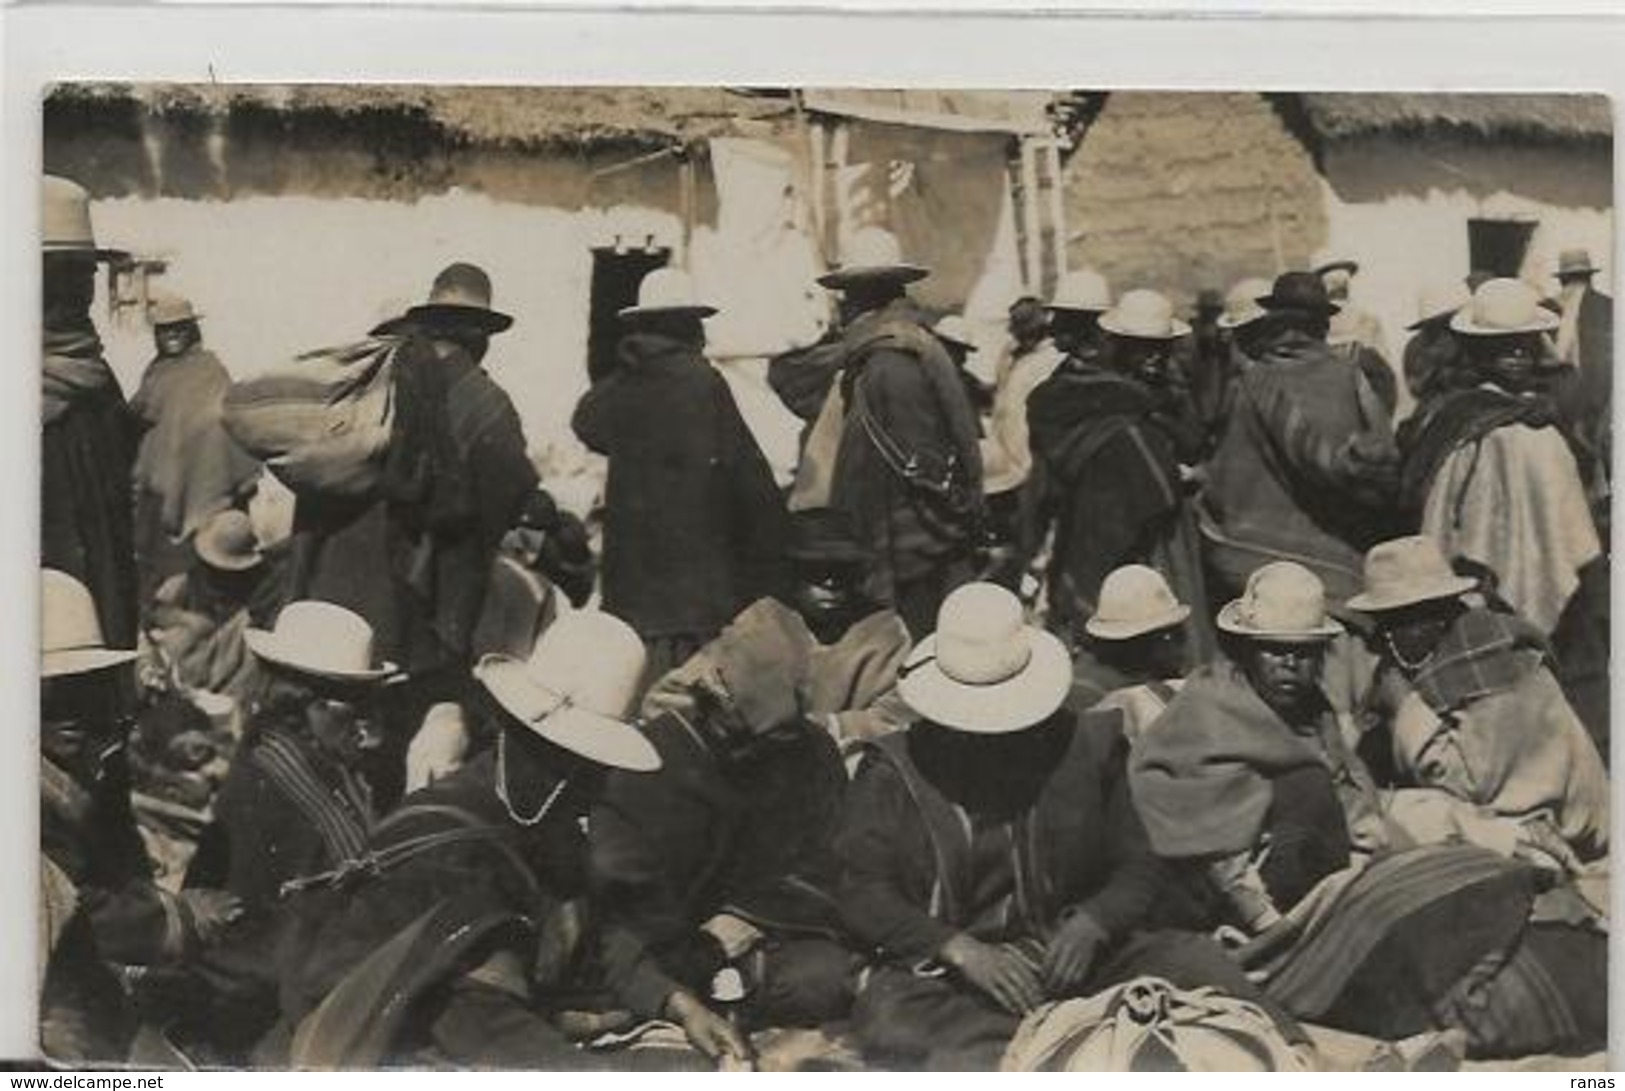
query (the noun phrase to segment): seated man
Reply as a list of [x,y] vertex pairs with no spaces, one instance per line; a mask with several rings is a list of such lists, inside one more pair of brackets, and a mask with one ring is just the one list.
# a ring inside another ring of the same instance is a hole
[[1160,573],[1144,565],[1126,565],[1109,573],[1102,585],[1098,610],[1084,625],[1085,639],[1075,652],[1071,702],[1073,709],[1120,709],[1124,716],[1123,730],[1130,744],[1160,716],[1183,683],[1185,648],[1183,624],[1191,607],[1178,601]]
[[1321,660],[1343,628],[1326,614],[1326,590],[1314,573],[1291,562],[1273,562],[1254,572],[1242,597],[1223,608],[1217,624],[1230,637],[1225,656],[1193,675],[1160,721],[1144,735],[1129,764],[1134,801],[1157,854],[1208,898],[1206,924],[1239,930],[1238,960],[1265,982],[1265,992],[1295,1016],[1338,1029],[1392,1040],[1443,1027],[1464,1031],[1469,1052],[1480,1056],[1597,1048],[1605,1035],[1605,935],[1588,928],[1531,921],[1538,874],[1527,865],[1470,844],[1411,845],[1383,814],[1371,777],[1343,734],[1322,689]]
[[[775,600],[764,598],[742,613],[686,667],[691,699],[654,718],[643,728],[663,764],[654,776],[611,774],[589,820],[592,893],[607,930],[632,937],[642,952],[629,962],[613,946],[608,953],[608,978],[623,1003],[637,1016],[688,1018],[725,969],[738,973],[746,993],[738,1009],[748,1023],[813,1024],[842,1016],[851,1002],[857,958],[843,945],[833,897],[835,866],[830,844],[847,778],[833,739],[805,716],[799,698],[813,641],[800,617]],[[737,1033],[695,1041],[703,1050],[745,1061],[750,1047]]]
[[607,767],[642,777],[660,761],[642,734],[625,721],[646,661],[642,645],[627,625],[608,615],[591,611],[568,615],[545,633],[528,660],[487,655],[475,670],[500,724],[496,743],[453,773],[414,793],[371,831],[362,864],[307,877],[276,951],[281,964],[283,1031],[261,1046],[262,1060],[303,1067],[365,1067],[430,1059],[465,1066],[520,1068],[599,1067],[600,1059],[576,1048],[546,1016],[548,1000],[570,984],[572,968],[582,958],[585,851],[580,824]]
[[1247,998],[1257,996],[1238,968],[1205,936],[1149,931],[1160,894],[1160,871],[1131,805],[1123,773],[1124,747],[1117,714],[1076,715],[1063,707],[1072,678],[1065,648],[1056,638],[1024,624],[1019,599],[1003,588],[981,582],[959,589],[944,602],[936,632],[912,653],[900,689],[918,718],[907,731],[874,741],[851,789],[838,842],[842,862],[841,909],[847,925],[880,956],[853,1008],[853,1029],[860,1048],[874,1063],[943,1069],[996,1067],[1023,1014],[1046,1000],[1085,994],[1144,973],[1184,986],[1214,985]]
[[49,930],[60,946],[47,948],[41,1000],[41,1045],[46,1057],[61,1063],[122,1061],[131,1028],[122,991],[102,961],[147,967],[177,962],[217,939],[243,911],[237,898],[216,890],[189,890],[177,895],[159,886],[131,809],[125,721],[118,712],[136,651],[107,648],[92,596],[83,584],[60,571],[42,571],[42,599],[40,832],[51,914],[60,925]]
[[1511,854],[1542,856],[1563,871],[1606,855],[1608,780],[1597,750],[1545,663],[1545,643],[1536,629],[1518,616],[1471,606],[1464,598],[1476,581],[1454,574],[1435,539],[1418,536],[1379,544],[1366,555],[1366,590],[1349,601],[1350,608],[1372,616],[1382,659],[1379,688],[1393,722],[1393,752],[1402,789],[1391,804],[1395,815],[1420,842],[1462,838]]

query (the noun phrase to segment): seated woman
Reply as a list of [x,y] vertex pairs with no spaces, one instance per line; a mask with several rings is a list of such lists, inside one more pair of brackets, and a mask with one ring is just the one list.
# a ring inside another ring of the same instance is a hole
[[1224,657],[1195,673],[1131,758],[1132,793],[1154,849],[1196,887],[1210,927],[1229,926],[1243,935],[1237,958],[1266,980],[1266,992],[1296,1016],[1345,1030],[1392,1039],[1446,1026],[1464,1030],[1470,1051],[1480,1055],[1600,1048],[1605,1036],[1606,961],[1599,946],[1585,966],[1587,939],[1551,942],[1528,924],[1539,877],[1531,867],[1473,845],[1415,845],[1384,815],[1372,778],[1353,751],[1320,687],[1320,670],[1326,647],[1343,629],[1325,613],[1325,590],[1313,572],[1290,562],[1275,562],[1254,572],[1242,597],[1223,608],[1217,623],[1228,639]]
[[[996,1067],[1024,1014],[1045,1001],[1087,994],[1142,974],[1154,974],[1182,987],[1215,986],[1242,998],[1263,1000],[1234,963],[1205,935],[1155,930],[1163,877],[1131,804],[1123,765],[1126,748],[1117,712],[1078,715],[1063,707],[1072,681],[1066,649],[1054,636],[1024,624],[1020,600],[1000,586],[978,582],[958,589],[942,604],[937,632],[914,649],[899,686],[916,719],[906,731],[873,740],[851,788],[838,841],[842,861],[841,910],[850,930],[874,949],[879,959],[857,997],[852,1018],[856,1041],[872,1063],[941,1069]],[[1283,1016],[1282,1031],[1301,1042],[1302,1033]]]
[[1351,599],[1348,606],[1372,617],[1380,656],[1378,703],[1391,718],[1393,757],[1400,786],[1390,810],[1417,840],[1467,839],[1487,847],[1545,862],[1560,872],[1574,873],[1605,856],[1608,845],[1608,779],[1598,751],[1546,664],[1546,643],[1534,626],[1515,615],[1469,604],[1475,581],[1455,574],[1436,540],[1418,535],[1377,545],[1365,557],[1365,591]]
[[1186,659],[1185,622],[1192,610],[1177,600],[1163,575],[1148,566],[1130,564],[1111,571],[1102,583],[1097,610],[1084,624],[1085,639],[1074,654],[1073,683],[1070,702],[1075,709],[1120,709],[1124,716],[1124,731],[1131,745],[1162,713],[1183,684]]

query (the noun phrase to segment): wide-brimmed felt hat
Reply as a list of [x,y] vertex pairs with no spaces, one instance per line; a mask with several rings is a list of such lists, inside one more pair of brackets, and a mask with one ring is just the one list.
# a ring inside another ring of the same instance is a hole
[[1048,306],[1051,311],[1070,311],[1088,313],[1104,313],[1112,308],[1112,295],[1109,282],[1103,274],[1093,268],[1083,268],[1069,271],[1060,278]]
[[1451,330],[1468,337],[1491,337],[1550,332],[1559,325],[1560,318],[1542,305],[1540,297],[1533,287],[1516,278],[1496,278],[1482,284],[1473,294],[1470,302],[1455,315],[1451,322]]
[[1217,618],[1218,629],[1235,635],[1273,643],[1318,643],[1344,633],[1344,627],[1327,613],[1324,584],[1314,573],[1295,562],[1279,561],[1267,564],[1254,571],[1249,578],[1242,596],[1223,607]]
[[928,268],[903,261],[900,241],[893,233],[877,226],[867,226],[854,233],[839,266],[816,279],[823,287],[840,290],[862,283],[882,282],[909,283],[929,276]]
[[376,661],[374,629],[363,617],[337,604],[316,600],[303,600],[290,603],[280,611],[272,630],[249,628],[244,637],[251,653],[268,664],[318,679],[342,683],[380,683],[399,675],[395,664]]
[[1360,263],[1352,259],[1342,258],[1323,263],[1313,270],[1313,274],[1318,277],[1323,277],[1327,274],[1336,271],[1344,271],[1352,275],[1358,274],[1360,267]]
[[971,325],[962,315],[951,314],[942,318],[932,327],[932,331],[939,339],[970,351],[977,350],[977,345]]
[[1341,312],[1341,307],[1330,301],[1326,287],[1320,275],[1314,272],[1290,271],[1277,276],[1268,294],[1257,297],[1256,302],[1268,311],[1295,311],[1329,317]]
[[1189,335],[1192,327],[1175,316],[1172,302],[1160,293],[1149,289],[1134,289],[1123,294],[1114,307],[1101,316],[1098,323],[1102,330],[1114,335],[1138,339],[1171,341]]
[[1097,639],[1118,641],[1126,640],[1182,624],[1190,615],[1191,607],[1178,601],[1161,573],[1147,566],[1132,563],[1114,570],[1102,581],[1097,609],[1085,624],[1085,631]]
[[42,248],[45,253],[85,254],[99,261],[115,261],[128,256],[128,251],[97,246],[93,230],[88,192],[77,183],[62,177],[45,175],[42,185]]
[[862,542],[850,514],[843,510],[834,508],[810,508],[790,513],[790,534],[786,552],[790,559],[815,563],[846,564],[866,563],[873,560],[873,551]]
[[1593,263],[1588,250],[1581,248],[1572,248],[1561,251],[1556,276],[1560,278],[1582,275],[1591,275],[1601,270]]
[[662,762],[651,742],[629,721],[646,663],[646,648],[627,623],[601,611],[591,610],[563,615],[542,633],[527,660],[505,655],[486,655],[475,667],[474,676],[517,723],[552,743],[603,766],[640,772],[658,769]]
[[193,538],[193,548],[200,559],[211,568],[228,572],[244,572],[263,564],[264,554],[250,518],[245,512],[228,508],[208,518],[196,531]]
[[637,304],[619,309],[618,316],[623,320],[634,321],[641,318],[687,316],[697,318],[709,317],[718,313],[717,308],[700,300],[691,277],[683,270],[667,267],[651,271],[640,281]]
[[112,668],[132,662],[139,654],[133,649],[114,649],[107,647],[93,596],[83,583],[68,574],[52,569],[43,569],[41,573],[42,623],[41,677],[52,678],[83,674]]
[[1419,308],[1421,317],[1407,326],[1408,330],[1413,331],[1449,319],[1470,302],[1470,294],[1463,284],[1452,282],[1447,284],[1433,285],[1423,291]]
[[1410,536],[1378,544],[1368,551],[1364,560],[1364,590],[1348,600],[1347,607],[1366,613],[1378,613],[1432,600],[1455,598],[1475,588],[1476,580],[1455,573],[1437,541],[1429,536]]
[[1216,320],[1216,324],[1223,329],[1238,329],[1265,317],[1269,313],[1259,304],[1258,299],[1270,293],[1271,283],[1263,278],[1244,278],[1235,284],[1226,295],[1223,314]]
[[1004,734],[1026,730],[1048,719],[1063,704],[1072,684],[1071,662],[1065,646],[1052,634],[1025,623],[1020,599],[1000,585],[978,582],[959,587],[945,599],[938,613],[937,631],[917,645],[899,672],[898,692],[912,711],[941,726],[974,734]]
[[499,333],[511,327],[514,320],[510,315],[492,309],[493,292],[490,277],[483,269],[470,263],[458,262],[444,268],[434,279],[426,302],[408,309],[402,319],[386,323],[380,329],[386,330],[402,321],[476,329],[488,334]]
[[177,296],[162,296],[152,301],[148,314],[150,324],[154,327],[158,327],[197,322],[203,316],[196,311],[190,300]]

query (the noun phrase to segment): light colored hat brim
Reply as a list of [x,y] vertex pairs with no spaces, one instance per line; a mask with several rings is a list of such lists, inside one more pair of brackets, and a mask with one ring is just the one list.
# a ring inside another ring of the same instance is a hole
[[1405,591],[1391,591],[1382,595],[1363,592],[1350,598],[1345,604],[1351,609],[1365,613],[1377,613],[1401,608],[1429,601],[1454,598],[1474,589],[1477,585],[1476,581],[1467,577],[1453,577],[1447,580],[1429,585],[1421,585]]
[[1469,336],[1491,337],[1550,332],[1558,327],[1560,320],[1558,316],[1542,309],[1534,321],[1512,328],[1479,326],[1473,319],[1471,308],[1467,307],[1458,312],[1451,321],[1450,327],[1454,332]]
[[[479,328],[490,334],[505,331],[513,325],[514,319],[509,315],[486,308],[470,305],[435,303],[410,307],[402,318],[407,321],[415,320],[431,323],[453,324]],[[403,320],[398,319],[381,324],[388,327]]]
[[43,652],[41,659],[41,677],[46,678],[63,677],[91,673],[124,665],[134,661],[138,656],[137,651],[100,648],[81,648]]
[[621,320],[630,320],[647,317],[680,316],[689,316],[701,318],[711,317],[719,313],[717,308],[704,304],[653,306],[631,306],[620,309],[617,313]]
[[1176,318],[1171,320],[1169,333],[1161,334],[1151,334],[1127,329],[1114,320],[1111,312],[1106,312],[1098,322],[1101,329],[1114,335],[1142,340],[1165,341],[1172,341],[1191,334],[1191,328],[1188,324]]
[[862,282],[887,281],[910,283],[923,279],[931,274],[926,267],[905,263],[869,266],[851,266],[833,270],[817,278],[817,283],[827,288],[838,289]]
[[305,650],[288,647],[278,639],[275,632],[261,629],[248,629],[243,636],[251,652],[261,660],[302,674],[334,681],[356,683],[383,682],[398,676],[399,670],[394,664],[386,662],[376,668],[358,672],[338,670],[326,665],[312,662],[306,657]]
[[1260,308],[1243,318],[1237,320],[1228,314],[1222,315],[1215,320],[1215,325],[1222,329],[1231,330],[1245,327],[1266,317],[1268,312]]
[[194,541],[194,550],[202,561],[211,568],[228,572],[246,572],[262,565],[265,559],[262,551],[257,549],[248,555],[236,556],[220,552],[207,542]]
[[1128,621],[1101,620],[1098,616],[1092,617],[1085,623],[1085,630],[1090,635],[1102,640],[1126,640],[1182,624],[1190,616],[1191,608],[1184,604],[1178,604],[1175,608],[1153,617]]
[[1405,327],[1407,331],[1417,331],[1429,326],[1452,318],[1462,308],[1458,306],[1441,310],[1418,319]]
[[1307,630],[1262,630],[1243,623],[1241,619],[1242,600],[1234,600],[1226,605],[1218,614],[1217,625],[1221,631],[1256,640],[1277,643],[1320,643],[1342,635],[1346,631],[1340,622],[1329,618],[1321,625]]
[[1582,275],[1593,275],[1601,271],[1600,267],[1590,263],[1579,266],[1571,267],[1560,267],[1554,275],[1559,278]]
[[1340,259],[1321,265],[1313,270],[1314,275],[1323,277],[1328,273],[1336,271],[1346,271],[1353,275],[1357,275],[1361,267],[1359,262],[1351,259]]
[[941,726],[973,734],[1007,734],[1029,729],[1048,719],[1064,703],[1072,684],[1072,663],[1066,648],[1053,634],[1030,626],[1024,629],[1031,641],[1031,656],[1025,668],[1001,684],[971,685],[952,680],[941,669],[935,657],[936,635],[925,638],[909,657],[898,685],[900,696],[915,713]]
[[1062,301],[1056,301],[1045,304],[1046,310],[1082,314],[1093,314],[1098,315],[1106,313],[1112,309],[1110,304],[1098,306]]
[[643,733],[626,722],[581,708],[561,704],[560,695],[535,683],[528,673],[524,662],[505,655],[486,655],[475,668],[474,674],[500,706],[515,720],[544,739],[600,765],[637,772],[658,770],[662,763],[657,750]]

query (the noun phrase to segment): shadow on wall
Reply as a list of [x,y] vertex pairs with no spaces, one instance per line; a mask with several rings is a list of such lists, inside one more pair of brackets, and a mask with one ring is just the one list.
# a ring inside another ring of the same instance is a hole
[[1325,177],[1340,199],[1349,203],[1375,203],[1399,196],[1424,197],[1434,191],[1462,191],[1480,200],[1504,193],[1558,208],[1611,209],[1613,198],[1611,145],[1495,145],[1431,135],[1424,138],[1376,137],[1345,141],[1327,149],[1324,156]]

